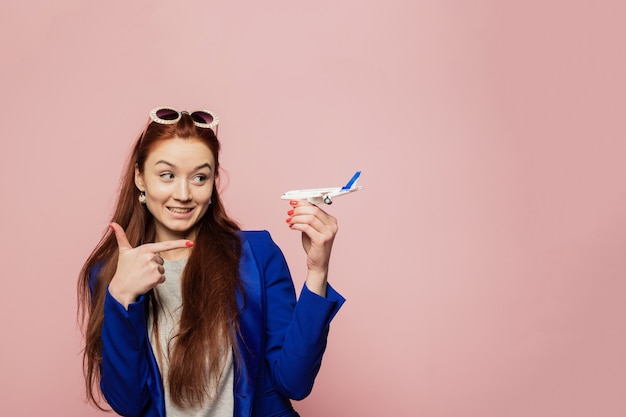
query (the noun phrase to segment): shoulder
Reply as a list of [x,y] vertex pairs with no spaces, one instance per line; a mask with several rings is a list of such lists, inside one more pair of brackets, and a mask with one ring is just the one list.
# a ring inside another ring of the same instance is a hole
[[271,238],[269,231],[265,230],[241,230],[236,233],[243,239],[241,240],[246,240],[250,239],[252,240],[267,237]]
[[267,230],[243,230],[238,232],[238,234],[243,244],[248,243],[254,247],[259,246],[263,246],[269,244],[275,244],[270,234]]
[[283,260],[284,258],[282,251],[272,238],[270,234],[267,230],[247,230],[238,232],[242,243],[242,247],[244,252],[248,251],[252,253],[255,258],[262,264],[275,259]]

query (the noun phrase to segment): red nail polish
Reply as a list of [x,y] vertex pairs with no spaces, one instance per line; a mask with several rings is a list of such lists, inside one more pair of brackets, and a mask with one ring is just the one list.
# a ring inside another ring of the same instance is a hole
[[113,224],[109,224],[110,229],[113,231],[115,230],[113,226],[111,225]]
[[294,224],[289,224],[289,228],[293,228]]
[[289,210],[288,212],[288,216],[289,214],[290,216],[294,214],[295,210],[291,209],[293,210]]
[[298,203],[298,201],[294,200],[292,200],[288,203],[291,205],[295,207]]
[[190,241],[188,241],[184,244],[188,247],[192,247],[194,246],[194,242]]
[[291,222],[292,218],[290,217],[286,219],[286,222],[289,223]]

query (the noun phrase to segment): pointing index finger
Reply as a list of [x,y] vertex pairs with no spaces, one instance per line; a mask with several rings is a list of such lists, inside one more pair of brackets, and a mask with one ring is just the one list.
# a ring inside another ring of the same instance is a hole
[[155,253],[177,249],[194,247],[194,243],[189,240],[182,239],[178,240],[174,240],[152,243],[144,244],[143,247],[153,253]]

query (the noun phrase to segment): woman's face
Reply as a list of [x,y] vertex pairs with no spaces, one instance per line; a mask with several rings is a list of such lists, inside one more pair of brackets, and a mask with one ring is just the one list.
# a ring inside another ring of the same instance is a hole
[[135,173],[135,183],[139,190],[145,192],[146,198],[146,206],[155,219],[156,233],[156,241],[174,240],[182,238],[193,240],[196,236],[195,226],[200,218],[206,213],[210,204],[214,181],[215,160],[211,151],[205,144],[198,139],[183,139],[175,138],[157,143],[147,158],[142,173],[136,166]]

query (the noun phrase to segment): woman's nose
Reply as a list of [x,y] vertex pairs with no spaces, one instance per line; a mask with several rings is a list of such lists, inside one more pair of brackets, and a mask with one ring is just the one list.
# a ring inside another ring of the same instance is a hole
[[186,181],[179,181],[178,185],[177,183],[176,191],[173,197],[178,200],[183,201],[188,201],[192,198],[189,185]]

